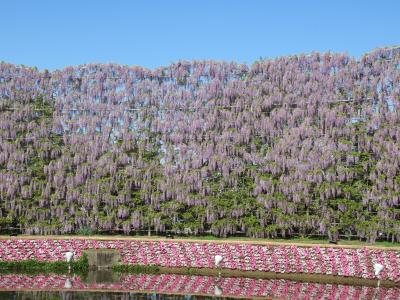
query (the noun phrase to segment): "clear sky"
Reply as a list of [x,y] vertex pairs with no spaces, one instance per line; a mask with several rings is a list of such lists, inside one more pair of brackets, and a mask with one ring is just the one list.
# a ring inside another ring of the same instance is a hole
[[139,65],[150,68],[167,65],[178,60],[209,59],[251,63],[260,58],[321,51],[346,52],[356,57],[377,47],[400,45],[400,0],[339,0],[291,1],[277,0],[273,1],[231,0],[189,0],[129,1],[115,0],[111,1],[93,0],[1,0],[0,5],[0,61],[36,66],[40,69],[56,69],[71,65],[96,62],[106,63],[111,62],[130,65]]

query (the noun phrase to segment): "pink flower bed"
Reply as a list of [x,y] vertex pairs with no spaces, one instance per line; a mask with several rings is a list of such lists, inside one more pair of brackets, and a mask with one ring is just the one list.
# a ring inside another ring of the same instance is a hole
[[400,288],[380,288],[361,286],[352,286],[316,283],[305,283],[288,280],[227,277],[217,280],[213,277],[207,276],[195,276],[171,274],[144,274],[123,276],[119,283],[91,284],[82,282],[79,276],[73,277],[69,275],[38,275],[34,276],[10,274],[0,276],[0,290],[55,290],[66,289],[66,281],[70,284],[69,289],[74,290],[96,289],[101,290],[136,291],[141,292],[180,294],[199,294],[213,296],[219,291],[218,295],[227,297],[231,296],[248,298],[257,297],[288,299],[383,299],[400,299]]
[[220,267],[234,270],[255,271],[264,271],[284,273],[331,274],[331,275],[348,276],[371,279],[375,279],[373,263],[381,263],[384,267],[378,278],[396,281],[400,280],[400,258],[396,251],[362,248],[355,249],[345,248],[281,246],[205,242],[147,241],[112,241],[80,240],[76,239],[64,240],[39,239],[33,240],[13,239],[11,240],[0,240],[0,261],[11,261],[33,259],[44,261],[51,261],[64,260],[64,253],[68,251],[75,251],[76,257],[80,257],[84,249],[116,249],[120,251],[123,264],[155,265],[169,267],[214,268],[214,256],[218,254],[223,257]]

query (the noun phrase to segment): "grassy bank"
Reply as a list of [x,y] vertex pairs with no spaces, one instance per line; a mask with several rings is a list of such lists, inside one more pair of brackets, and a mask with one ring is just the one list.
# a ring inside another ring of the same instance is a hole
[[72,273],[83,274],[88,272],[88,259],[86,254],[83,254],[79,260],[72,261],[69,263],[65,261],[60,261],[50,262],[33,260],[11,261],[0,261],[0,273],[4,274],[7,273],[16,273],[30,274],[47,273],[51,273],[62,274],[72,272]]
[[119,265],[114,265],[112,268],[113,271],[119,273],[136,273],[134,274],[141,273],[148,273],[152,274],[161,272],[160,271],[160,267],[152,265],[131,265],[117,264]]
[[[331,245],[328,239],[310,238],[305,237],[303,238],[299,237],[287,239],[264,239],[258,238],[236,237],[220,238],[213,236],[210,235],[206,236],[185,237],[185,239],[189,239],[217,241],[252,241],[257,242],[262,241],[276,243],[282,243],[305,244],[314,244]],[[353,246],[366,246],[389,247],[400,247],[400,243],[393,243],[385,241],[378,241],[373,244],[364,241],[343,239],[338,241],[337,245],[341,245],[346,246],[348,245]]]

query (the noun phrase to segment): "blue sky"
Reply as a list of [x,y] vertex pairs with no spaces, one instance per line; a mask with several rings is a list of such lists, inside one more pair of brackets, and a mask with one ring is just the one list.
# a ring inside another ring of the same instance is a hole
[[368,0],[295,1],[209,0],[130,1],[72,0],[59,1],[25,0],[0,1],[0,60],[17,64],[22,64],[52,70],[71,65],[98,62],[106,63],[111,62],[130,65],[139,65],[153,69],[180,60],[207,59],[243,62],[250,64],[261,57],[270,57],[319,51],[346,52],[356,57],[377,47],[400,45],[400,1]]

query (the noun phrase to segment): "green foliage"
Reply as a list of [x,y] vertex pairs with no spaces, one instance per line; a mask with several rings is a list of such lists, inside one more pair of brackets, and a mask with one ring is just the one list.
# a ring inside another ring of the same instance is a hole
[[9,215],[8,217],[0,217],[0,228],[7,227],[11,225],[13,221],[11,217],[10,219]]
[[88,236],[94,235],[95,233],[96,232],[91,229],[92,228],[87,227],[83,227],[79,229],[76,232],[77,235]]
[[112,269],[114,272],[123,273],[148,273],[152,274],[157,273],[160,271],[159,267],[152,265],[127,265],[119,264],[113,266]]
[[[0,273],[14,273],[14,272],[30,274],[45,273],[55,273],[62,274],[71,272],[79,274],[83,274],[87,273],[89,268],[87,255],[84,252],[79,260],[72,261],[69,263],[65,261],[60,261],[50,262],[33,260],[13,261],[0,261]],[[69,270],[69,264],[71,268],[69,272]]]

